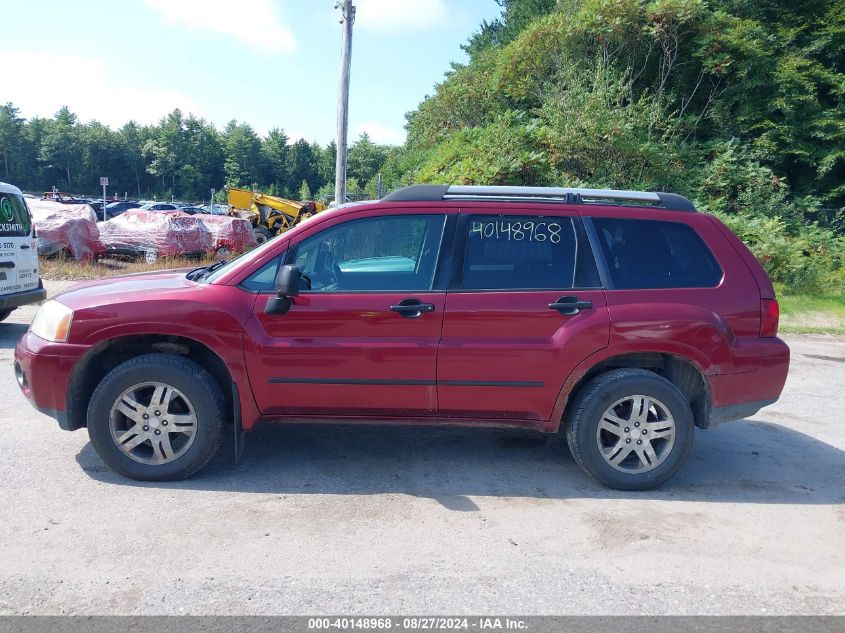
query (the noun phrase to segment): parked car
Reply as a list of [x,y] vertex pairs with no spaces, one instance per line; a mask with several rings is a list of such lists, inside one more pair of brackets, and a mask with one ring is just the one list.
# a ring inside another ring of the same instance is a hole
[[29,200],[31,215],[37,231],[37,246],[38,254],[44,256],[52,256],[65,253],[77,260],[93,261],[104,249],[100,237],[96,214],[88,204],[71,205],[48,200]]
[[211,205],[206,205],[202,206],[202,213],[212,215],[228,215],[228,206],[225,204],[215,204]]
[[139,207],[140,210],[147,211],[179,211],[180,209],[175,204],[167,203],[147,203]]
[[87,204],[89,200],[82,198],[78,198],[66,192],[51,191],[42,193],[41,199],[46,200],[50,200],[64,204]]
[[111,219],[128,210],[136,209],[142,206],[140,203],[131,201],[116,201],[106,205],[106,213],[107,219]]
[[211,234],[213,251],[219,258],[228,258],[234,253],[240,253],[254,248],[258,245],[253,232],[252,224],[247,219],[229,216],[215,216],[208,214],[201,214],[194,217],[202,223]]
[[199,256],[212,251],[213,241],[210,231],[199,219],[179,211],[170,211],[166,209],[146,209],[142,208],[127,211],[111,220],[99,224],[100,238],[108,254],[114,254],[144,257],[148,263],[153,263],[160,257],[172,257],[185,255]]
[[179,210],[190,215],[194,215],[198,213],[203,215],[204,211],[201,207],[197,207],[189,205],[186,205],[179,208]]
[[20,189],[9,184],[0,182],[0,321],[6,320],[17,307],[43,301],[46,294],[41,281],[35,230],[29,211]]
[[367,422],[500,427],[564,433],[577,465],[607,486],[628,490],[649,489],[668,480],[688,458],[695,431],[752,415],[779,397],[788,373],[789,349],[777,336],[778,305],[769,277],[742,242],[716,217],[696,212],[688,200],[675,194],[552,188],[417,186],[398,190],[378,202],[342,205],[320,214],[235,260],[189,271],[168,271],[95,281],[76,286],[44,304],[15,350],[15,374],[25,397],[69,431],[87,426],[92,445],[108,467],[132,479],[177,480],[200,470],[216,452],[227,422],[239,434],[265,422]]

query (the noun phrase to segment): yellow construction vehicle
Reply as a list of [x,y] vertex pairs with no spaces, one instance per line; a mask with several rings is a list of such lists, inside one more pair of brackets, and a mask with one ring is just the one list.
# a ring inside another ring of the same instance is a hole
[[326,205],[313,201],[294,201],[249,190],[234,188],[229,188],[227,194],[230,215],[247,219],[252,223],[255,236],[258,243],[262,244],[272,237],[289,229],[305,219],[326,209]]

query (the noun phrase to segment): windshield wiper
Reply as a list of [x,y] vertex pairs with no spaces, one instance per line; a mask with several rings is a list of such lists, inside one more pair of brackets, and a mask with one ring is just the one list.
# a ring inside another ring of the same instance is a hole
[[228,263],[228,260],[221,260],[219,261],[207,266],[197,268],[192,270],[187,273],[186,278],[192,281],[199,281]]

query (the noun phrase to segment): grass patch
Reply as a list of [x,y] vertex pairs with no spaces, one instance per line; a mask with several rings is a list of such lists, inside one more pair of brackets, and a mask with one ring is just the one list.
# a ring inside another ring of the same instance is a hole
[[815,296],[807,295],[779,294],[778,299],[781,311],[780,331],[786,333],[811,334],[828,334],[845,335],[845,295],[821,295]]
[[779,304],[783,313],[793,314],[810,311],[815,312],[828,312],[841,315],[845,315],[845,295],[823,295],[819,296],[801,295],[788,295],[778,296]]
[[118,256],[102,258],[95,262],[91,261],[79,261],[66,257],[44,258],[40,260],[42,278],[49,280],[68,281],[81,281],[119,276],[128,274],[182,268],[195,268],[213,263],[218,260],[212,255],[201,258],[187,258],[183,257],[161,258],[149,265],[144,260]]

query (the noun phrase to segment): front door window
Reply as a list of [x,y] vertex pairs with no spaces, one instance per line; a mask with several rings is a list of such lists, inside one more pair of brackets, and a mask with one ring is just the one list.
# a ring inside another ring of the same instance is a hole
[[419,291],[431,289],[445,221],[444,215],[401,215],[396,216],[369,218],[346,222],[327,229],[302,241],[297,249],[295,261],[304,277],[306,291],[325,292]]

